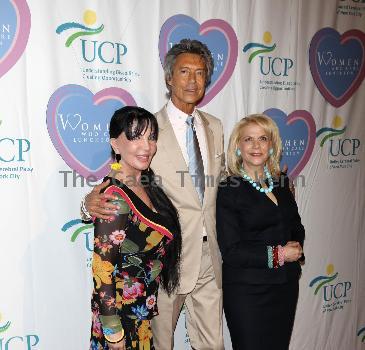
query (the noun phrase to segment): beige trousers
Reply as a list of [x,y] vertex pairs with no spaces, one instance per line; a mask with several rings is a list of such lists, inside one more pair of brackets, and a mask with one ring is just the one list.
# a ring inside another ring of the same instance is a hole
[[160,288],[158,296],[158,303],[159,315],[152,319],[152,328],[155,350],[169,350],[173,349],[174,343],[174,331],[183,305],[185,305],[186,311],[186,322],[191,348],[198,350],[220,350],[224,349],[223,341],[222,302],[222,290],[217,287],[211,260],[208,243],[204,241],[203,245],[202,260],[198,280],[194,289],[189,294],[175,294],[170,297]]

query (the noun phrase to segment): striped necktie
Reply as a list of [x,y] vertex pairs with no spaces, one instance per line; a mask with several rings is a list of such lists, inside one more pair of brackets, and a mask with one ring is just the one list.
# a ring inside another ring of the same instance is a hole
[[204,167],[201,153],[197,136],[196,131],[194,125],[194,116],[189,115],[186,120],[187,125],[186,136],[186,142],[187,152],[189,160],[188,168],[194,185],[199,197],[201,204],[203,203],[205,187],[205,182]]

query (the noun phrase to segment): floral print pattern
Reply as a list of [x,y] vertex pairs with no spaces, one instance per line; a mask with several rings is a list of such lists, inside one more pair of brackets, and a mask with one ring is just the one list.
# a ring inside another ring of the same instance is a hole
[[161,226],[166,230],[163,217],[146,206],[127,186],[120,184],[118,194],[120,203],[132,202],[134,206],[123,206],[123,210],[118,212],[114,219],[109,221],[97,220],[95,224],[93,262],[92,266],[94,285],[92,300],[92,326],[90,346],[90,350],[105,350],[109,349],[103,334],[113,334],[113,328],[106,325],[100,316],[117,317],[125,331],[126,350],[154,350],[150,319],[158,313],[157,304],[157,296],[161,272],[163,267],[163,258],[169,239],[165,234],[156,230],[156,224]]

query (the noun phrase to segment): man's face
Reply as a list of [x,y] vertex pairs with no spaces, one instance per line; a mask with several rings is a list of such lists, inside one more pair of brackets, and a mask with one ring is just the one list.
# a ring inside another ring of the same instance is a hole
[[172,76],[168,83],[171,88],[171,99],[175,106],[184,112],[189,114],[203,97],[205,91],[206,67],[204,59],[198,54],[184,53],[177,56],[173,69]]

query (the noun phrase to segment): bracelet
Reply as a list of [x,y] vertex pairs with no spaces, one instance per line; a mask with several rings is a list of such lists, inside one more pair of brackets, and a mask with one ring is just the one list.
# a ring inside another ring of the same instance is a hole
[[285,262],[284,249],[281,245],[278,245],[278,258],[279,266],[283,266]]
[[277,269],[279,266],[278,252],[278,248],[279,247],[275,246],[273,248],[273,268]]
[[267,246],[268,263],[268,267],[271,268],[273,268],[273,250],[272,246]]
[[92,216],[90,214],[87,210],[85,206],[85,201],[86,195],[85,195],[81,202],[81,208],[80,206],[81,213],[81,217],[83,220],[84,221],[90,221],[92,220]]
[[115,340],[111,340],[107,335],[104,335],[104,337],[108,343],[112,344],[116,344],[123,340],[125,337],[125,333],[123,328],[121,331],[122,332],[122,336],[118,339],[114,341]]

